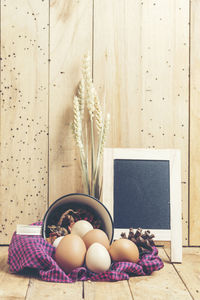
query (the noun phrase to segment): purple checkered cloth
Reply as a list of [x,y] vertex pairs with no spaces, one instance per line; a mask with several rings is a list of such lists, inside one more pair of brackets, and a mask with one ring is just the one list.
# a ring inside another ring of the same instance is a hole
[[[77,281],[84,281],[88,280],[95,281],[111,281],[126,280],[133,276],[140,276],[149,275],[154,271],[161,269],[164,265],[161,259],[158,255],[158,251],[156,247],[153,247],[152,251],[146,251],[140,255],[140,259],[138,263],[122,262],[113,263],[108,271],[97,274],[90,271],[85,267],[81,267],[74,269],[71,273],[67,274],[60,268],[54,259],[56,248],[43,239],[41,236],[36,236],[18,235],[14,233],[9,247],[8,256],[8,260],[9,268],[12,273],[25,272],[34,272],[34,275],[38,276],[41,280],[55,282],[62,282],[71,283]],[[41,223],[35,223],[35,225],[41,225]]]

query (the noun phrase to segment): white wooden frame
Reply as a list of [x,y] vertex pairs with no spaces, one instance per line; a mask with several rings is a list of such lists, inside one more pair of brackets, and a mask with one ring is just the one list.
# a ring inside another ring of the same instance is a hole
[[[113,217],[113,192],[114,188],[113,184],[114,174],[114,160],[117,159],[150,160],[168,160],[170,168],[170,230],[164,230],[150,229],[151,232],[155,234],[155,241],[171,241],[171,262],[175,262],[179,263],[182,262],[182,227],[181,214],[182,216],[181,207],[181,164],[180,151],[176,149],[143,149],[121,148],[105,148],[104,151],[103,174],[103,202]],[[122,231],[123,232],[128,232],[129,230],[121,228],[122,229],[114,229],[114,238],[119,238]]]

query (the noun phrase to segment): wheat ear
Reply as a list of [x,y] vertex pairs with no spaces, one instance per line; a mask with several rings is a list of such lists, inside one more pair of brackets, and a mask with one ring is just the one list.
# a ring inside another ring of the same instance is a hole
[[77,94],[78,96],[79,104],[79,108],[81,120],[83,119],[84,115],[85,99],[85,88],[84,79],[82,78],[79,83],[78,88]]
[[85,55],[83,59],[82,74],[84,82],[85,90],[85,98],[87,105],[88,110],[90,117],[90,119],[93,119],[95,108],[94,98],[95,96],[95,89],[93,85],[91,73],[90,66],[91,64],[89,55]]
[[73,132],[76,143],[78,146],[79,147],[81,164],[82,173],[84,180],[84,187],[86,192],[89,193],[90,191],[88,173],[88,167],[84,149],[82,138],[82,126],[80,113],[79,106],[79,100],[77,96],[75,96],[74,99],[73,103],[74,105],[74,118],[73,122],[72,127]]

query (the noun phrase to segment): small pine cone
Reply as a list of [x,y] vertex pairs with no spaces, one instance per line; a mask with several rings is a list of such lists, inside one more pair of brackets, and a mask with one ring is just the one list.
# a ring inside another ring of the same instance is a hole
[[126,233],[122,232],[124,233],[121,233],[121,238],[127,239]]

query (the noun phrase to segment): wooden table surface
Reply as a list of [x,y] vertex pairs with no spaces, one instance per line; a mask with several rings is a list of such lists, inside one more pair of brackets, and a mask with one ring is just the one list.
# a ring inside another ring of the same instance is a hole
[[7,260],[8,247],[0,246],[0,300],[16,299],[20,300],[24,299],[29,300],[38,300],[42,299],[59,300],[65,299],[76,300],[76,299],[101,300],[113,299],[126,300],[132,299],[137,300],[149,300],[153,299],[157,300],[162,299],[162,300],[171,299],[175,300],[194,299],[200,299],[200,247],[183,248],[183,264],[171,264],[169,261],[169,252],[168,248],[159,247],[159,254],[164,262],[164,268],[155,272],[150,276],[138,277],[133,277],[127,281],[107,282],[90,282],[62,283],[51,283],[42,281],[28,275],[21,275],[11,274],[8,269]]

